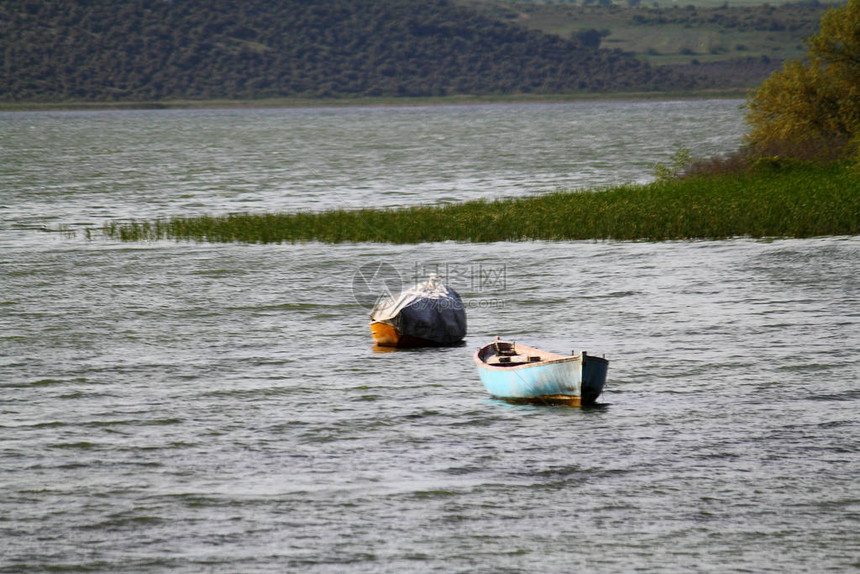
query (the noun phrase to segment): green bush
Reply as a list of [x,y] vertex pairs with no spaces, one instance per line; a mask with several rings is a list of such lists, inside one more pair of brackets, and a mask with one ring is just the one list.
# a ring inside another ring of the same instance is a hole
[[747,120],[751,128],[747,138],[753,149],[781,146],[790,151],[792,147],[804,146],[810,142],[821,142],[821,150],[838,149],[843,156],[850,152],[849,142],[860,134],[860,37],[860,0],[849,0],[845,5],[829,9],[822,18],[820,32],[809,39],[808,61],[789,61],[762,84],[749,98]]

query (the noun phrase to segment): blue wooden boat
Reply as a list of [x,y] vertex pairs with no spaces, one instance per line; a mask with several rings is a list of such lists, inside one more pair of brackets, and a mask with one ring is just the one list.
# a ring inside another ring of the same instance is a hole
[[531,402],[572,405],[576,406],[593,404],[601,393],[605,384],[608,362],[605,358],[591,356],[584,352],[578,355],[564,356],[512,342],[502,341],[497,337],[495,341],[477,350],[473,357],[485,388],[493,397],[515,402]]

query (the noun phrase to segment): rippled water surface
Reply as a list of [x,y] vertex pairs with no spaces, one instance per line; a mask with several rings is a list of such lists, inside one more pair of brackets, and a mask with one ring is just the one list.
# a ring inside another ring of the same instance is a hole
[[[645,180],[681,146],[702,156],[736,149],[743,131],[739,101],[433,108],[0,114],[0,571],[193,572],[727,572],[846,572],[860,569],[860,242],[856,238],[658,243],[558,242],[417,245],[215,245],[167,242],[127,244],[85,237],[80,228],[112,220],[182,214],[433,203]],[[468,303],[469,334],[462,348],[375,352],[362,299],[355,296],[356,270],[384,262],[395,266],[405,285],[434,270],[443,273]],[[557,352],[585,349],[611,359],[608,383],[599,408],[513,406],[487,397],[470,358],[474,349],[498,334]]]

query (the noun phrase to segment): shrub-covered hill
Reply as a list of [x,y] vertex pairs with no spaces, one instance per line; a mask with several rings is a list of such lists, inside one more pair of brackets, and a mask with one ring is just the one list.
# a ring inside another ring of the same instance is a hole
[[691,78],[669,70],[652,67],[618,51],[591,48],[554,36],[509,25],[452,4],[447,0],[169,0],[0,0],[0,101],[84,101],[239,98],[367,96],[428,96],[457,94],[582,92],[685,89],[692,86]]

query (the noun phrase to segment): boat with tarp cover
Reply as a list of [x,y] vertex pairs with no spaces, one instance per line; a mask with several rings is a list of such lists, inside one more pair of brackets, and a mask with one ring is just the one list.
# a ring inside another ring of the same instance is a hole
[[397,295],[384,298],[374,307],[370,314],[371,319],[370,330],[377,346],[389,347],[450,346],[460,344],[465,336],[467,324],[465,310],[460,296],[451,288],[446,285],[438,275],[431,275],[428,281],[417,285]]
[[478,349],[473,357],[486,390],[494,397],[508,401],[564,404],[575,406],[594,404],[604,388],[609,362],[605,358],[593,356],[586,353],[564,356],[513,342],[503,341],[497,337],[493,342]]

